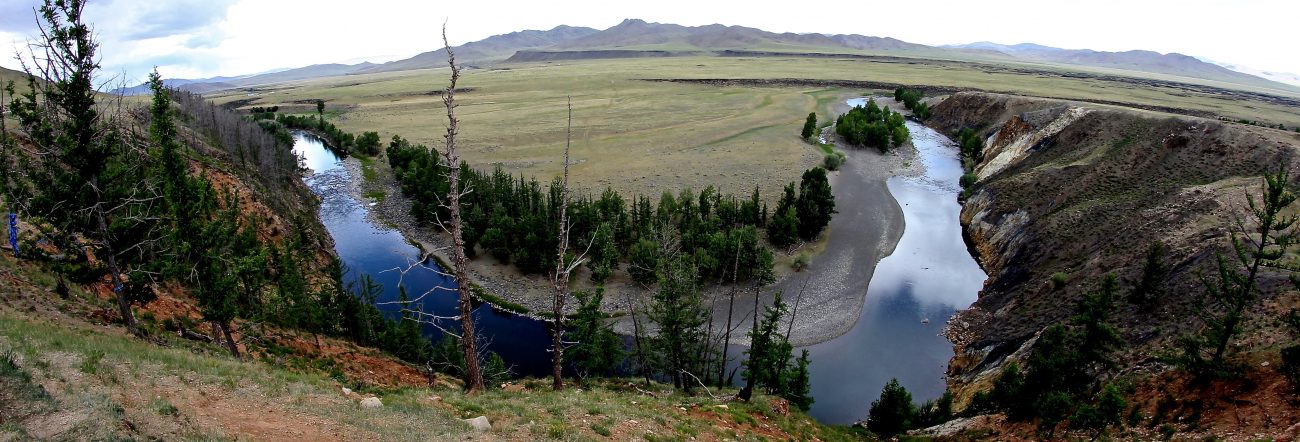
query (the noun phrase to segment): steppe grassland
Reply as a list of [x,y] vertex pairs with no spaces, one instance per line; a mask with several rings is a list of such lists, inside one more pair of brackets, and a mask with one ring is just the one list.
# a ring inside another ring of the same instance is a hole
[[[715,78],[857,80],[967,88],[1059,98],[1135,103],[1213,112],[1235,119],[1246,118],[1300,125],[1300,109],[1262,102],[1241,100],[1199,92],[1090,78],[1069,78],[1052,75],[1050,65],[1033,74],[951,62],[884,62],[846,59],[678,57],[588,60],[520,64],[506,63],[465,70],[459,87],[471,89],[458,94],[462,155],[474,167],[489,168],[498,164],[509,172],[548,180],[558,175],[565,137],[566,97],[573,99],[573,173],[576,185],[592,193],[609,186],[628,194],[648,194],[714,185],[727,192],[746,193],[758,184],[770,200],[784,184],[821,159],[817,150],[796,136],[805,115],[814,110],[825,120],[839,100],[865,91],[839,89],[763,87],[732,87],[640,81],[651,78]],[[432,92],[447,86],[448,68],[337,77],[271,86],[250,97],[242,91],[216,96],[219,101],[260,98],[250,105],[299,104],[289,110],[315,112],[307,100],[326,99],[334,123],[351,132],[378,131],[385,140],[395,133],[427,145],[441,146],[446,120],[440,97]]]

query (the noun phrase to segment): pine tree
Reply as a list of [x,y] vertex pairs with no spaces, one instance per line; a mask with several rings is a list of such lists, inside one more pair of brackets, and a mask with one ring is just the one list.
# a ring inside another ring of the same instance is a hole
[[1169,266],[1164,263],[1166,249],[1163,243],[1156,241],[1149,246],[1140,278],[1129,295],[1129,301],[1144,308],[1148,308],[1153,305],[1155,301],[1164,295],[1164,280],[1169,272]]
[[1201,377],[1229,375],[1236,371],[1226,361],[1230,342],[1240,332],[1246,311],[1258,297],[1257,280],[1261,271],[1271,266],[1276,266],[1300,237],[1295,228],[1297,217],[1282,214],[1297,198],[1289,189],[1290,170],[1284,165],[1279,165],[1278,171],[1264,174],[1260,197],[1247,195],[1249,219],[1254,225],[1247,228],[1244,221],[1231,231],[1232,261],[1218,253],[1216,278],[1202,277],[1206,292],[1198,306],[1197,313],[1205,323],[1205,329],[1198,335],[1185,336],[1181,341],[1183,351],[1181,362]]
[[816,131],[817,121],[817,117],[815,112],[810,112],[808,115],[804,125],[801,132],[801,138],[808,139],[812,138]]
[[665,245],[667,252],[660,261],[658,272],[658,291],[654,294],[649,319],[658,326],[658,332],[651,342],[659,354],[664,368],[676,387],[689,393],[694,387],[691,374],[695,373],[701,355],[700,346],[707,345],[704,333],[706,315],[698,285],[695,267],[689,258],[679,255],[672,245]]
[[604,283],[619,266],[619,253],[613,237],[613,227],[608,223],[604,223],[597,229],[588,253],[587,267],[591,272],[591,280],[598,284]]
[[751,340],[750,348],[744,353],[749,357],[743,364],[742,378],[759,388],[763,388],[770,393],[782,394],[785,390],[785,383],[780,374],[791,358],[792,347],[783,340],[778,330],[782,319],[789,311],[780,294],[777,293],[772,304],[766,308],[757,328],[748,334]]
[[828,180],[826,170],[820,167],[814,167],[803,174],[800,185],[800,192],[795,205],[799,223],[798,228],[799,236],[806,240],[812,240],[828,225],[835,210],[834,196]]
[[570,328],[566,333],[569,341],[575,343],[567,352],[569,361],[579,374],[580,379],[598,375],[610,375],[625,357],[622,347],[622,342],[606,322],[604,316],[600,311],[600,306],[603,300],[604,290],[603,286],[599,286],[592,292],[581,291],[573,293],[579,304],[576,314],[569,323]]
[[867,429],[886,439],[912,428],[916,412],[912,402],[912,395],[898,383],[897,379],[891,379],[884,387],[878,400],[872,402],[866,423]]
[[810,363],[809,351],[805,348],[796,362],[792,370],[789,374],[789,378],[786,382],[786,389],[784,397],[801,410],[805,411],[809,410],[814,400],[811,396],[810,375],[809,367]]

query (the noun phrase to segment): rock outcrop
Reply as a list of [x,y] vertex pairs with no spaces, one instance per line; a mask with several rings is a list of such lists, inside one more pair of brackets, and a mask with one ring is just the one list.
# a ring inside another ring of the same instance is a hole
[[[1212,262],[1215,251],[1227,246],[1227,221],[1242,209],[1246,192],[1257,193],[1261,175],[1283,163],[1300,164],[1300,135],[1283,131],[1187,117],[1179,117],[1079,103],[979,93],[956,93],[934,107],[927,124],[948,135],[970,127],[986,140],[985,160],[974,168],[979,178],[962,208],[961,219],[973,251],[990,276],[978,301],[950,321],[946,330],[957,351],[949,366],[949,383],[960,404],[987,385],[1006,360],[1022,359],[1041,329],[1069,318],[1080,295],[1096,287],[1105,273],[1116,273],[1125,292],[1139,275],[1145,250],[1154,240],[1166,243],[1172,270],[1165,282],[1168,294],[1147,308],[1120,301],[1114,316],[1130,347],[1119,358],[1122,365],[1150,359],[1155,349],[1172,344],[1173,337],[1200,326],[1186,319],[1201,291],[1196,274]],[[1065,286],[1059,288],[1050,282],[1053,273],[1065,274]],[[1280,286],[1281,278],[1266,279],[1264,288]]]

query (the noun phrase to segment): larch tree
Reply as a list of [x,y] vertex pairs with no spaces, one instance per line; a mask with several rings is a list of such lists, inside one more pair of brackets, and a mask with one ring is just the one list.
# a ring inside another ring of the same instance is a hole
[[129,193],[138,190],[115,179],[133,175],[121,157],[131,154],[111,115],[102,114],[96,101],[97,95],[93,82],[99,66],[96,56],[99,44],[94,40],[90,26],[81,19],[86,2],[79,0],[56,1],[46,0],[38,11],[43,22],[38,22],[41,38],[30,46],[32,66],[26,66],[30,91],[14,99],[10,110],[38,148],[42,171],[32,174],[40,193],[34,196],[33,205],[48,207],[45,217],[63,232],[61,246],[72,249],[77,247],[70,232],[88,232],[91,251],[106,265],[110,283],[123,322],[134,335],[141,333],[132,311],[124,268],[118,263],[120,247],[112,229],[133,221],[125,213],[140,197]]

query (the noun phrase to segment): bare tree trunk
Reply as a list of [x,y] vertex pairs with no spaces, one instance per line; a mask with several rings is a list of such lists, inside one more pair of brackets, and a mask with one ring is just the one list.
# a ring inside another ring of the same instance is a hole
[[458,121],[455,115],[454,93],[460,74],[454,60],[454,55],[446,36],[445,23],[443,29],[443,39],[452,73],[450,85],[443,96],[449,122],[445,137],[446,141],[444,156],[447,164],[450,189],[448,193],[448,206],[451,216],[451,229],[454,273],[457,281],[462,335],[462,348],[465,360],[464,382],[466,390],[471,394],[481,392],[485,387],[479,364],[472,313],[473,309],[467,274],[467,262],[462,234],[462,222],[460,202],[461,190],[459,184],[460,160],[455,150],[455,139]]
[[650,380],[648,362],[643,348],[641,328],[635,307],[637,301],[634,301],[629,304],[634,327],[634,342],[642,375],[647,386],[650,384]]
[[[797,297],[789,320],[786,333],[783,339],[783,343],[787,345],[789,344],[789,340],[802,298],[811,276],[805,278],[805,280]],[[778,367],[777,374],[777,379],[781,379],[787,364],[783,363]]]
[[[760,307],[759,296],[759,287],[757,283],[754,284],[754,309],[753,316],[752,335],[757,337],[758,331],[758,318],[760,314],[759,307]],[[745,386],[741,390],[738,395],[740,399],[747,401],[751,399],[755,381],[755,376],[753,376],[751,368],[751,374],[746,380]],[[750,358],[753,359],[756,353],[751,339],[751,351]]]
[[729,304],[725,334],[722,351],[721,360],[718,372],[718,388],[723,388],[730,340],[732,329],[732,323],[738,271],[738,263],[741,244],[737,243],[737,252],[733,261],[733,274],[732,285],[729,295]]
[[568,286],[571,267],[566,261],[569,243],[569,228],[567,214],[569,186],[569,175],[572,114],[571,97],[568,104],[568,124],[566,128],[566,141],[563,159],[563,168],[557,253],[558,257],[555,276],[553,281],[555,290],[553,298],[552,357],[553,390],[558,391],[563,390],[562,368],[563,350],[564,306],[568,293]]
[[117,264],[115,253],[109,234],[106,220],[99,197],[98,176],[92,176],[90,180],[91,185],[96,193],[96,200],[93,210],[95,214],[101,242],[105,250],[105,256],[111,279],[112,287],[124,324],[133,335],[140,336],[141,331],[131,309],[130,303],[126,296],[125,289],[120,269]]
[[225,342],[232,355],[237,359],[241,358],[237,343],[233,338],[229,322],[225,321],[214,321],[214,324],[218,326]]

